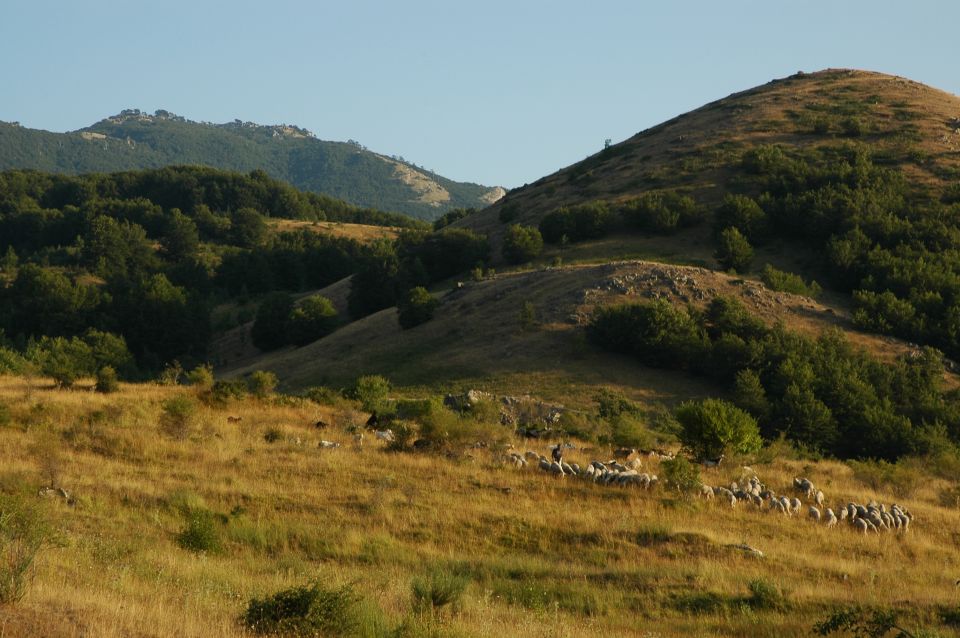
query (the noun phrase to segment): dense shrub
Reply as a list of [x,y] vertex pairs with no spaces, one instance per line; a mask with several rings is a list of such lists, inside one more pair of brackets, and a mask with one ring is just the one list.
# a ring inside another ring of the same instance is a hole
[[627,201],[620,205],[620,212],[628,225],[650,232],[669,234],[702,222],[704,211],[692,197],[671,191],[653,191]]
[[469,581],[466,577],[449,570],[435,569],[428,576],[415,578],[411,586],[414,609],[421,612],[434,612],[446,607],[455,608],[459,605]]
[[398,322],[403,329],[409,329],[426,322],[432,319],[435,310],[440,302],[423,287],[417,287],[410,290],[402,297],[398,307]]
[[708,376],[733,391],[734,403],[757,419],[763,436],[771,440],[782,434],[812,451],[829,452],[841,457],[869,457],[890,459],[937,450],[960,443],[960,397],[943,392],[943,363],[940,353],[927,349],[885,364],[856,349],[838,332],[829,330],[814,340],[786,330],[782,325],[767,327],[733,299],[719,297],[702,313],[675,308],[662,301],[598,309],[587,331],[593,342],[614,352],[631,354],[647,365],[691,371]]
[[749,241],[755,243],[762,242],[767,234],[767,216],[761,207],[749,196],[743,195],[727,194],[717,210],[715,216],[715,227],[718,234],[728,228],[736,228]]
[[119,383],[116,371],[110,366],[103,366],[97,370],[96,376],[95,391],[102,393],[112,393],[119,390]]
[[562,207],[544,217],[539,224],[539,230],[544,240],[549,243],[556,244],[564,240],[572,242],[601,238],[608,233],[613,221],[613,216],[608,203],[601,201],[596,201],[569,207]]
[[262,399],[270,397],[274,392],[278,384],[278,379],[276,374],[270,371],[257,370],[251,373],[246,379],[248,389],[250,393],[257,398]]
[[382,413],[389,412],[391,407],[387,396],[391,387],[389,380],[382,376],[376,375],[367,375],[358,378],[349,393],[350,398],[359,401],[365,411],[373,413]]
[[187,378],[191,386],[195,387],[198,391],[208,391],[213,388],[215,380],[212,366],[208,364],[202,364],[197,366],[187,374]]
[[661,471],[668,486],[685,494],[693,494],[698,490],[701,484],[699,470],[698,466],[692,463],[683,455],[679,454],[672,459],[668,459],[661,462]]
[[808,284],[798,275],[778,270],[769,264],[766,264],[761,273],[761,279],[767,287],[773,290],[811,297],[817,297],[823,290],[816,281],[812,281]]
[[288,318],[289,341],[295,345],[302,346],[317,340],[332,332],[338,326],[338,313],[332,302],[327,298],[320,295],[312,295],[300,301],[291,311]]
[[539,230],[531,226],[524,226],[513,224],[507,228],[503,240],[503,256],[510,264],[521,264],[532,260],[541,254],[543,247],[543,239]]
[[198,508],[184,513],[186,519],[184,527],[177,536],[176,540],[178,545],[182,548],[195,553],[217,554],[222,550],[221,525],[214,513]]
[[197,406],[194,400],[184,394],[167,400],[163,402],[160,423],[161,430],[166,434],[176,439],[186,439],[192,431],[197,410]]
[[756,420],[747,413],[726,401],[715,399],[707,399],[702,401],[684,403],[676,410],[676,416],[681,426],[680,441],[699,459],[713,459],[732,452],[744,454],[759,451],[761,444],[759,429]]
[[357,635],[361,627],[361,598],[348,585],[337,589],[325,588],[318,583],[283,590],[265,598],[255,598],[250,601],[242,619],[243,624],[256,634],[299,637],[312,636],[344,637]]
[[729,227],[721,231],[718,242],[718,247],[714,256],[723,268],[742,273],[749,271],[754,257],[753,249],[748,240],[734,227]]

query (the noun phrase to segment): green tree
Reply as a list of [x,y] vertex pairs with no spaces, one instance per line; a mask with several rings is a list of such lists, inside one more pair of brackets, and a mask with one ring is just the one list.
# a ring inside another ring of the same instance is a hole
[[761,443],[757,422],[752,416],[732,404],[720,399],[706,399],[706,400],[682,403],[676,412],[676,417],[681,426],[679,437],[682,443],[699,459],[714,459],[731,452],[744,453],[752,453],[759,450]]
[[93,355],[90,346],[78,338],[50,337],[43,337],[31,350],[31,357],[39,364],[42,374],[51,377],[59,388],[70,388],[78,378],[92,373],[94,366]]
[[248,388],[251,394],[260,399],[264,399],[270,397],[274,392],[278,384],[278,379],[276,374],[269,371],[258,370],[251,373],[247,379]]
[[281,292],[274,292],[265,297],[258,308],[255,320],[251,330],[252,343],[260,350],[269,351],[290,343],[289,322],[294,306],[293,298],[289,294]]
[[720,235],[719,242],[715,257],[725,269],[731,269],[740,273],[746,272],[750,269],[754,256],[753,249],[749,242],[737,228],[730,227],[723,230]]
[[398,319],[400,326],[404,329],[409,329],[426,322],[432,318],[439,301],[424,287],[417,287],[412,289],[403,297],[398,305]]
[[543,247],[543,239],[539,230],[531,226],[522,226],[518,224],[513,224],[508,227],[505,233],[503,241],[503,254],[508,263],[517,264],[528,262],[541,254]]
[[165,219],[163,233],[160,238],[160,244],[167,258],[174,262],[184,261],[196,258],[199,248],[200,239],[197,224],[175,207]]
[[296,346],[302,346],[317,340],[332,332],[338,326],[338,313],[332,302],[327,298],[320,295],[314,295],[302,300],[291,312],[289,316],[289,333],[290,339]]
[[246,248],[254,248],[263,244],[266,240],[268,233],[268,228],[263,215],[254,208],[244,207],[235,211],[231,216],[230,238],[232,243],[238,246]]
[[747,195],[727,194],[717,210],[715,218],[716,228],[718,232],[732,227],[738,229],[750,242],[760,242],[767,233],[767,216],[758,203]]
[[368,412],[387,412],[389,407],[388,396],[390,389],[390,382],[385,377],[377,375],[360,376],[348,394],[351,398],[360,402],[364,410]]

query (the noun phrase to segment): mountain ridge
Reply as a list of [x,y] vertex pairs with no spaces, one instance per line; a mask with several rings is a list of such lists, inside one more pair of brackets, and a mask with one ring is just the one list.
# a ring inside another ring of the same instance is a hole
[[488,205],[504,193],[503,188],[453,181],[402,159],[370,151],[356,141],[340,142],[321,140],[307,129],[287,124],[266,125],[237,119],[226,123],[196,122],[161,108],[152,114],[136,109],[127,109],[81,129],[60,133],[28,128],[17,123],[0,122],[0,169],[23,168],[71,174],[157,168],[168,165],[193,164],[243,172],[260,169],[301,189],[332,196],[356,205],[405,213],[429,221],[454,208],[478,208]]

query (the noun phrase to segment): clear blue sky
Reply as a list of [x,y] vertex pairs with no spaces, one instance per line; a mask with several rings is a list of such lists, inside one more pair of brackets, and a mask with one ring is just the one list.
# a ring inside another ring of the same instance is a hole
[[902,75],[958,94],[960,3],[953,1],[720,1],[486,0],[482,2],[406,0],[270,1],[4,0],[0,14],[0,119],[54,131],[76,130],[125,108],[166,109],[195,120],[223,122],[235,119],[301,125],[326,140],[356,139],[375,152],[396,154],[454,179],[514,187],[533,180],[600,150],[606,137],[618,142],[654,124],[728,94],[796,72],[833,67],[855,67]]

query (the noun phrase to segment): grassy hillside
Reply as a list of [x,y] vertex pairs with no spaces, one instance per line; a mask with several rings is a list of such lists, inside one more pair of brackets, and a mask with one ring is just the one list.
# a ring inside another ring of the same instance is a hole
[[582,161],[513,191],[494,205],[458,223],[496,236],[502,232],[501,212],[506,209],[515,222],[534,225],[555,208],[595,200],[622,200],[653,190],[680,188],[709,205],[718,204],[730,189],[730,179],[739,173],[738,163],[746,151],[764,145],[782,145],[789,148],[803,149],[846,140],[866,144],[882,157],[883,164],[900,168],[911,182],[932,188],[937,194],[960,177],[960,97],[901,77],[865,71],[841,69],[794,75],[734,94],[641,132]]
[[[607,486],[504,465],[499,447],[469,450],[455,457],[386,452],[379,441],[355,448],[345,428],[367,417],[348,402],[322,406],[308,401],[244,399],[218,408],[197,404],[185,438],[174,438],[163,424],[164,402],[193,394],[188,388],[127,384],[115,395],[56,391],[34,380],[0,376],[0,401],[8,405],[10,418],[0,430],[0,492],[21,511],[33,511],[53,534],[39,551],[22,601],[0,607],[0,626],[5,637],[142,636],[253,636],[238,622],[250,599],[315,580],[330,588],[351,583],[364,602],[358,636],[573,636],[588,632],[611,636],[805,636],[835,608],[859,604],[898,612],[900,625],[952,634],[957,617],[954,570],[960,557],[952,530],[960,523],[960,514],[940,497],[951,484],[915,469],[914,479],[877,485],[863,468],[834,463],[757,457],[749,470],[736,465],[702,473],[705,481],[721,485],[753,472],[777,492],[787,492],[795,475],[808,476],[827,493],[827,505],[875,500],[906,506],[916,517],[908,533],[858,534],[846,524],[831,530],[806,519],[682,497],[666,489]],[[455,605],[430,612],[414,608],[413,582],[430,578],[434,572],[466,584]],[[571,462],[610,457],[610,448],[570,449]],[[515,439],[502,430],[499,440],[546,455],[546,444]],[[37,497],[37,489],[51,484],[66,489],[71,499]],[[733,547],[745,543],[764,552],[761,559]],[[317,449],[320,438],[343,443],[339,449]],[[664,474],[658,460],[644,460],[644,470]],[[197,533],[185,536],[193,520],[206,520]],[[331,425],[319,432],[313,425],[320,418]]]
[[106,119],[79,131],[61,134],[29,129],[14,124],[0,123],[0,169],[28,168],[69,174],[155,168],[176,164],[191,164],[244,172],[260,169],[301,189],[336,197],[356,205],[406,213],[424,219],[434,219],[447,210],[458,207],[482,207],[494,201],[502,191],[475,184],[454,182],[408,163],[371,152],[357,144],[317,140],[309,131],[293,126],[262,126],[240,121],[221,125],[193,122],[164,111],[151,115],[133,110]]

